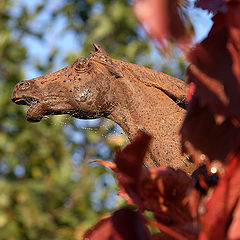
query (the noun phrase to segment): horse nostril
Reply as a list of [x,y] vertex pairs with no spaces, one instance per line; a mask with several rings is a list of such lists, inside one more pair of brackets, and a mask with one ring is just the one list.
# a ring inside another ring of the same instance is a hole
[[21,90],[25,90],[29,88],[30,86],[30,82],[28,81],[21,81],[23,82],[19,82],[18,85],[18,89]]

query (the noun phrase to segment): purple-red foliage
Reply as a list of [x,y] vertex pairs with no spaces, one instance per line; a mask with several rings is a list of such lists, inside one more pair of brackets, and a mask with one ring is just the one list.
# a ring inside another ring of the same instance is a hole
[[208,10],[213,12],[220,11],[225,11],[227,8],[227,4],[225,0],[197,0],[195,3],[195,5],[196,7],[204,9],[204,10]]
[[[145,154],[151,138],[147,133],[141,133],[131,144],[121,151],[118,151],[116,155],[115,163],[109,163],[108,161],[96,160],[98,162],[114,171],[119,185],[119,195],[126,199],[129,204],[136,204],[138,216],[144,225],[147,223],[158,228],[163,232],[160,236],[170,236],[179,239],[190,239],[195,237],[197,224],[194,225],[190,210],[186,201],[184,201],[188,190],[192,184],[191,178],[184,172],[180,170],[175,170],[169,167],[163,167],[148,169],[142,167]],[[157,221],[152,221],[144,220],[143,214],[145,210],[152,211],[156,220]],[[94,232],[101,231],[102,227],[97,225],[97,228],[93,228]],[[106,229],[109,228],[109,223],[106,223]],[[131,234],[129,229],[125,228],[125,230]],[[154,236],[154,240],[160,234]],[[108,221],[112,221],[111,217]],[[91,240],[96,238],[88,238]],[[133,238],[137,240],[141,238]]]
[[194,47],[187,56],[191,63],[188,72],[188,82],[194,90],[190,93],[188,98],[189,102],[186,116],[181,129],[183,151],[192,154],[195,164],[198,166],[205,163],[209,172],[217,172],[219,179],[218,184],[214,187],[206,187],[204,196],[194,189],[188,198],[192,211],[198,211],[201,230],[198,239],[239,239],[239,201],[238,203],[240,189],[239,174],[240,156],[239,152],[240,142],[240,110],[239,106],[240,98],[240,1],[236,0],[234,1],[226,0],[210,1],[200,0],[195,3],[196,6],[215,12],[213,19],[214,24],[206,39]]
[[240,213],[238,208],[240,196],[240,160],[240,153],[231,159],[226,167],[224,176],[219,180],[218,185],[214,188],[208,201],[205,205],[205,212],[200,219],[201,221],[202,230],[200,233],[199,239],[206,239],[210,240],[221,239],[240,239],[240,233],[239,229],[240,225],[240,220],[238,217]]

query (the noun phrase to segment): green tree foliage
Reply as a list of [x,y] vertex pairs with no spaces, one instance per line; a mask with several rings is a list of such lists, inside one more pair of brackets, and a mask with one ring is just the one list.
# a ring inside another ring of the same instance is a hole
[[[85,230],[95,222],[97,218],[115,206],[115,183],[110,174],[106,174],[103,168],[94,164],[89,167],[88,160],[95,158],[112,159],[117,142],[107,135],[114,133],[116,128],[112,122],[104,120],[92,123],[93,127],[90,129],[86,123],[85,129],[72,119],[61,116],[50,117],[36,124],[27,122],[25,118],[26,110],[10,102],[12,87],[18,82],[24,79],[24,65],[30,59],[28,46],[23,44],[25,37],[33,37],[38,41],[44,42],[45,34],[44,30],[35,29],[31,24],[41,13],[47,10],[51,20],[47,24],[52,25],[59,18],[65,19],[64,31],[74,32],[76,39],[76,44],[81,48],[79,53],[69,53],[66,61],[71,61],[79,56],[87,56],[94,42],[98,42],[114,57],[123,59],[133,62],[149,62],[141,60],[141,56],[147,56],[150,52],[148,41],[142,34],[131,12],[131,8],[127,0],[112,1],[98,0],[88,0],[82,1],[74,0],[64,1],[61,5],[49,10],[49,1],[43,1],[31,11],[25,6],[16,8],[17,1],[9,0],[0,0],[0,7],[0,130],[0,240],[61,239],[80,239]],[[47,60],[43,63],[32,61],[30,66],[43,72],[51,71],[61,50],[54,46],[50,52]],[[118,137],[122,142],[124,137]]]
[[63,6],[56,10],[53,14],[53,20],[61,12],[68,20],[68,24],[65,28],[74,30],[80,36],[83,48],[82,53],[80,54],[87,55],[92,47],[92,43],[96,42],[100,43],[102,47],[106,49],[110,52],[112,57],[123,58],[129,61],[135,62],[137,57],[141,54],[149,53],[149,47],[147,41],[139,36],[139,29],[137,26],[136,21],[132,13],[129,1],[125,0],[114,1],[112,0],[109,1],[89,0],[84,1],[70,0]]

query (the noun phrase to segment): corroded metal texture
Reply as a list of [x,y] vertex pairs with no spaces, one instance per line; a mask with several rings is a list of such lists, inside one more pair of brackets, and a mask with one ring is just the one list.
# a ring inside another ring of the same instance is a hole
[[12,94],[12,101],[18,104],[30,106],[26,116],[29,121],[40,121],[45,115],[62,114],[68,114],[77,118],[86,119],[104,117],[111,119],[120,125],[126,133],[131,141],[139,131],[145,131],[149,133],[154,137],[150,148],[147,154],[145,163],[147,167],[167,165],[175,168],[179,168],[191,173],[193,169],[192,164],[186,160],[186,156],[181,155],[178,132],[185,112],[184,106],[186,94],[186,85],[183,81],[159,72],[133,64],[111,58],[98,44],[94,44],[95,51],[90,53],[89,58],[79,58],[72,64],[54,73],[46,75],[26,81],[19,82],[15,87]]

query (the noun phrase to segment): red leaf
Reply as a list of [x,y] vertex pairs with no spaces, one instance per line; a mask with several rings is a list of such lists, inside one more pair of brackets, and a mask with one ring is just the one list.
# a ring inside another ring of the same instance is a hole
[[118,152],[116,156],[116,160],[117,169],[115,170],[116,176],[119,182],[120,194],[129,202],[133,202],[138,205],[140,210],[152,210],[157,218],[165,223],[171,224],[169,223],[179,224],[191,220],[191,216],[188,207],[183,204],[183,200],[186,196],[186,192],[192,181],[190,177],[186,175],[186,173],[180,170],[175,170],[169,167],[162,167],[142,170],[142,165],[144,156],[150,141],[150,136],[142,132],[134,141],[123,150]]
[[163,49],[166,49],[167,45],[166,40],[170,40],[173,38],[177,40],[179,44],[183,45],[189,43],[191,38],[190,37],[190,31],[186,29],[186,24],[183,23],[188,21],[184,17],[184,13],[181,7],[181,3],[183,5],[188,1],[170,0],[172,1],[164,0],[135,0],[133,5],[133,9],[136,16],[139,21],[142,25],[146,32],[155,40],[162,45]]
[[188,87],[187,98],[186,99],[186,103],[189,103],[195,91],[196,86],[195,85],[194,83],[190,83]]
[[187,196],[185,200],[188,203],[189,207],[189,208],[191,212],[192,217],[196,220],[198,216],[198,210],[200,203],[201,199],[201,195],[199,191],[196,189],[192,189],[188,196]]
[[[139,192],[130,192],[129,195],[126,193],[124,188],[121,189],[121,195],[131,203],[130,199],[139,207],[141,211],[146,210],[152,211],[155,217],[162,227],[162,223],[167,225],[174,232],[178,235],[190,237],[196,236],[197,232],[196,228],[198,225],[192,225],[192,219],[189,208],[184,200],[188,189],[192,183],[191,178],[187,176],[185,172],[167,167],[162,167],[158,168],[154,168],[146,170],[143,174],[140,180],[139,185]],[[164,228],[159,229],[172,236],[172,234]]]
[[138,200],[136,197],[139,191],[140,185],[140,179],[143,172],[142,168],[145,154],[150,143],[151,137],[146,133],[140,132],[134,141],[123,149],[116,152],[115,163],[110,162],[102,160],[96,160],[92,162],[98,162],[104,166],[111,169],[115,172],[117,179],[119,183],[119,188],[120,190],[118,194],[127,200],[128,203],[130,204],[138,202]]
[[[189,239],[196,236],[196,231],[192,224],[192,219],[189,208],[184,201],[188,189],[192,184],[192,179],[184,172],[180,170],[175,170],[169,167],[163,167],[148,169],[143,169],[142,166],[145,154],[150,141],[150,136],[142,132],[133,142],[121,151],[118,152],[115,160],[116,166],[111,163],[110,167],[115,173],[119,183],[120,192],[119,195],[123,196],[130,204],[135,203],[138,207],[140,212],[148,210],[153,212],[156,219],[161,222],[161,227],[164,223],[170,228],[172,228],[172,232],[161,228],[167,234],[179,236],[181,237],[177,239],[184,239],[180,236],[185,236]],[[105,166],[109,167],[109,163],[101,160],[96,160]],[[120,224],[118,217],[116,227],[117,226],[122,224],[128,220],[125,220]],[[127,227],[123,224],[122,231]],[[109,224],[105,225],[109,228]]]
[[227,239],[232,240],[236,239],[240,239],[240,230],[239,232],[240,226],[240,202],[238,199],[238,202],[232,215],[232,219],[233,218],[230,226],[229,227],[227,235]]
[[94,240],[98,240],[100,235],[102,240],[110,240],[111,238],[112,222],[111,224],[110,218],[104,218],[102,219],[90,229],[86,232],[83,238],[85,240],[85,239]]
[[216,124],[216,123],[212,114],[208,107],[201,107],[198,99],[194,95],[188,107],[188,112],[184,120],[180,133],[182,137],[182,143],[183,151],[187,152],[192,154],[193,159],[197,165],[201,165],[209,161],[218,160],[225,163],[225,159],[239,147],[240,143],[240,128],[235,127],[230,120],[226,120],[225,122],[220,125]]
[[138,192],[139,183],[141,174],[142,174],[142,167],[145,155],[151,139],[150,135],[147,134],[143,132],[141,132],[133,142],[125,147],[122,151],[117,151],[115,160],[117,167],[117,178],[120,184],[125,188],[127,192],[129,191]]
[[134,240],[150,240],[150,234],[148,230],[145,225],[143,218],[139,213],[128,208],[123,208],[113,213],[112,217],[102,219],[85,234],[84,239],[95,240]]
[[233,66],[232,65],[233,72],[236,77],[238,81],[239,84],[240,80],[240,1],[231,1],[229,4],[229,8],[227,13],[226,16],[226,20],[229,26],[229,36],[230,40],[227,47],[232,56]]
[[[213,19],[214,23],[213,27],[207,38],[200,43],[196,47],[189,56],[189,58],[192,63],[189,68],[188,75],[188,82],[194,82],[196,86],[194,94],[199,98],[200,105],[203,106],[208,105],[214,114],[216,122],[220,124],[227,118],[232,119],[233,123],[239,125],[240,123],[240,110],[239,106],[240,98],[240,54],[238,48],[236,47],[239,43],[240,35],[240,30],[238,31],[232,27],[229,27],[225,15],[221,14],[217,14]],[[240,13],[240,7],[238,9]]]
[[149,220],[148,223],[150,225],[157,228],[162,232],[155,235],[155,236],[153,235],[151,239],[151,240],[155,240],[160,239],[162,240],[167,239],[165,240],[169,239],[169,236],[174,239],[179,240],[188,240],[191,238],[186,238],[180,234],[176,232],[171,228],[160,223],[152,220]]
[[240,2],[239,0],[231,1],[228,0],[229,4],[228,2],[228,10],[226,14],[226,18],[227,22],[231,27],[238,28],[239,31],[240,25]]
[[135,239],[140,240],[145,240],[149,239],[150,235],[145,225],[145,221],[144,221],[142,216],[137,212],[129,209],[128,208],[124,208],[114,212],[114,213],[112,217],[112,221],[115,231],[123,237],[122,239],[127,240],[131,240]]
[[116,171],[117,167],[115,163],[110,161],[106,161],[101,159],[96,159],[90,162],[91,163],[96,163],[94,162],[99,163],[105,167],[111,169],[112,171]]
[[157,220],[163,223],[170,225],[177,225],[184,224],[187,222],[191,222],[192,218],[188,207],[184,202],[188,188],[189,188],[192,182],[191,178],[186,175],[183,171],[179,170],[175,170],[169,167],[161,167],[159,168],[154,168],[149,170],[142,179],[140,183],[141,188],[138,195],[144,209],[149,210],[153,212]]
[[[211,196],[208,196],[209,200],[205,206],[205,214],[201,218],[202,228],[199,237],[200,240],[204,240],[206,239],[210,240],[221,239],[239,239],[237,238],[228,238],[228,230],[229,226],[234,228],[234,225],[230,225],[232,219],[232,215],[234,216],[235,212],[237,209],[236,207],[239,200],[240,194],[239,190],[240,182],[240,153],[230,160],[227,166],[225,175],[221,178],[218,184],[215,188]],[[230,231],[231,236],[238,236],[234,231]],[[236,214],[240,214],[237,211]],[[234,221],[231,223],[234,224]]]
[[226,1],[224,0],[197,0],[195,3],[195,7],[197,7],[201,8],[205,10],[214,11],[212,12],[221,11],[226,11],[227,7]]

